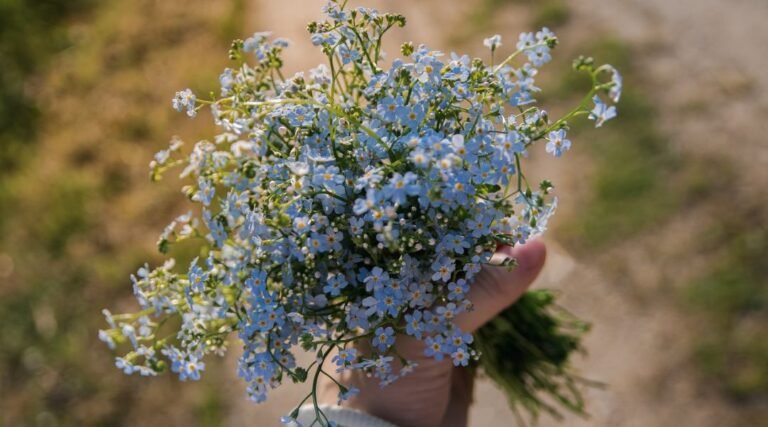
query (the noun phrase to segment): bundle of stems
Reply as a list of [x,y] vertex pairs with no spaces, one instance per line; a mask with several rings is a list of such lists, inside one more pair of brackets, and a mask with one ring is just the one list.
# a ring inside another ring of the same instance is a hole
[[593,386],[599,383],[584,379],[575,374],[570,364],[573,354],[584,351],[580,341],[589,328],[589,324],[578,319],[555,302],[555,293],[550,290],[533,290],[526,293],[513,305],[509,307],[475,333],[474,348],[482,355],[472,368],[474,373],[488,375],[506,394],[519,425],[527,425],[529,421],[535,423],[542,412],[559,419],[563,417],[563,409],[586,417],[585,406],[582,391],[585,386]]

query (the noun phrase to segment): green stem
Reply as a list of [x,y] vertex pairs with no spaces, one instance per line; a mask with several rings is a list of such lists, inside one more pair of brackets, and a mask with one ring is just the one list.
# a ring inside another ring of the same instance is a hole
[[494,74],[498,72],[502,68],[506,65],[510,63],[516,56],[523,52],[537,47],[546,46],[546,42],[540,42],[525,48],[521,49],[514,52],[510,55],[503,61],[494,68],[492,72]]
[[[328,426],[327,418],[322,412],[319,407],[317,396],[317,387],[320,374],[322,371],[322,366],[324,362],[334,347],[330,345],[323,355],[318,363],[313,380],[312,387],[312,397],[316,418],[315,422],[319,421],[321,426]],[[325,424],[320,418],[326,419]]]

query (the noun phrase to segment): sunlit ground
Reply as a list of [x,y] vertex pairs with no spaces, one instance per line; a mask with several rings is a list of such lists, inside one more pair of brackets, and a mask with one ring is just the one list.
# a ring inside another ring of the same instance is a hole
[[[436,49],[483,54],[482,38],[499,32],[511,48],[518,33],[547,24],[562,37],[557,60],[541,75],[542,103],[556,114],[575,102],[586,84],[568,72],[570,60],[581,52],[617,66],[625,75],[626,92],[619,106],[621,117],[596,133],[586,124],[573,129],[574,149],[557,162],[536,149],[531,155],[532,176],[552,178],[561,196],[561,209],[547,239],[552,256],[537,286],[559,288],[564,306],[595,325],[586,345],[589,356],[574,361],[585,377],[607,383],[607,388],[587,391],[592,419],[567,418],[565,426],[768,426],[768,220],[767,168],[768,58],[759,54],[768,43],[768,7],[760,0],[739,0],[723,8],[718,1],[476,0],[366,2],[408,15],[408,26],[396,35],[389,51],[408,38]],[[164,225],[187,208],[172,175],[158,184],[149,183],[147,163],[174,134],[191,143],[211,135],[214,126],[203,116],[193,122],[169,109],[174,91],[188,86],[201,93],[214,89],[231,39],[267,29],[295,41],[286,66],[295,72],[319,61],[303,33],[307,20],[318,17],[321,1],[98,1],[92,0],[31,2],[8,0],[0,2],[0,235],[0,425],[277,425],[276,418],[294,403],[295,389],[281,390],[269,406],[259,408],[246,401],[233,367],[237,349],[222,361],[211,361],[201,383],[182,383],[170,376],[152,379],[124,377],[113,365],[112,354],[97,338],[103,306],[120,310],[134,307],[128,275],[144,263],[163,260],[153,246]],[[511,418],[502,396],[487,382],[479,384],[472,425],[508,425]],[[195,256],[197,248],[187,244],[172,254],[183,261]]]

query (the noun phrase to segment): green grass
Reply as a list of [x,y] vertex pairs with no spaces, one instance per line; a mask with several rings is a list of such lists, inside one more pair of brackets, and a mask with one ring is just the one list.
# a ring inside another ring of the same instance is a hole
[[[573,128],[574,139],[587,142],[589,155],[592,160],[591,197],[577,213],[567,219],[557,232],[575,251],[591,253],[657,230],[672,218],[698,206],[720,207],[710,230],[689,250],[695,253],[713,253],[715,261],[700,272],[697,278],[686,286],[685,299],[689,314],[700,321],[694,335],[693,360],[708,384],[741,402],[768,398],[768,343],[765,326],[768,322],[768,264],[765,260],[768,247],[767,205],[762,201],[735,200],[728,189],[737,181],[737,172],[723,159],[674,151],[658,128],[658,117],[644,81],[633,64],[631,51],[616,40],[608,39],[581,50],[594,56],[598,63],[611,63],[624,73],[625,91],[619,106],[619,117],[598,130],[591,129],[591,123],[582,122]],[[561,78],[553,97],[566,98],[588,90],[588,82],[572,74]]]
[[494,24],[494,18],[500,10],[511,5],[523,5],[530,11],[531,15],[530,27],[526,28],[504,29],[502,33],[510,43],[516,39],[516,31],[533,31],[545,26],[554,29],[567,23],[570,17],[570,11],[565,0],[480,0],[473,8],[462,31],[451,34],[448,44],[459,45],[470,42],[476,42],[475,38],[487,36]]
[[[597,63],[611,63],[623,73],[626,88],[618,105],[619,117],[598,129],[593,129],[593,122],[582,120],[575,122],[572,133],[574,139],[584,141],[592,162],[591,197],[581,210],[562,225],[559,234],[574,247],[597,249],[604,248],[661,224],[684,207],[709,194],[716,183],[716,171],[725,173],[726,167],[716,160],[680,155],[671,148],[667,139],[659,130],[657,113],[643,81],[632,61],[632,51],[616,39],[606,38],[593,45],[579,50],[594,57]],[[565,99],[589,90],[589,82],[581,75],[572,72],[561,78],[558,88],[548,96]]]
[[221,21],[218,29],[220,34],[220,38],[224,43],[228,43],[237,38],[243,38],[247,35],[245,33],[248,29],[244,28],[245,21],[243,17],[246,11],[246,0],[231,0],[230,11]]
[[570,17],[570,12],[565,0],[541,0],[537,1],[533,0],[526,0],[533,6],[533,26],[536,28],[544,27],[555,28],[559,27],[567,23]]
[[224,424],[225,409],[224,400],[225,399],[221,394],[220,387],[217,387],[206,384],[207,386],[204,392],[202,402],[199,403],[196,409],[196,418],[200,426],[207,427],[212,427],[219,426]]
[[[672,179],[672,172],[680,163],[665,147],[665,142],[653,127],[653,111],[647,102],[634,91],[628,90],[620,104],[621,117],[618,121],[605,126],[610,131],[596,135],[588,147],[595,161],[595,171],[593,179],[593,197],[575,219],[572,232],[574,237],[593,247],[605,245],[622,239],[661,221],[677,209],[679,202],[669,184]],[[578,139],[590,140],[582,134]]]
[[[589,141],[587,145],[594,169],[591,185],[593,189],[591,201],[563,226],[562,234],[572,243],[590,247],[601,247],[625,238],[664,219],[678,207],[677,199],[669,184],[673,179],[673,171],[679,167],[680,160],[671,153],[664,138],[657,130],[656,113],[650,100],[644,96],[637,86],[629,49],[614,39],[607,39],[581,50],[595,57],[597,63],[611,63],[624,73],[625,80],[625,90],[618,107],[620,117],[597,130],[592,129],[592,122],[580,121],[574,123],[573,135],[576,140]],[[554,96],[567,98],[573,94],[586,92],[589,84],[584,77],[570,72],[562,81]]]
[[49,197],[42,198],[38,206],[30,207],[30,210],[43,213],[31,226],[32,233],[31,237],[32,241],[40,243],[47,252],[53,256],[61,256],[67,246],[69,239],[85,231],[88,227],[89,222],[88,207],[88,202],[94,198],[93,190],[77,176],[63,176],[49,188]]
[[29,84],[32,77],[43,71],[47,67],[50,57],[71,44],[66,24],[76,15],[84,15],[93,5],[93,0],[51,0],[35,1],[13,0],[0,0],[0,56],[3,60],[0,76],[0,154],[0,178],[17,169],[27,153],[27,147],[34,141],[36,133],[36,124],[39,118],[39,107]]
[[712,252],[716,257],[712,267],[687,285],[687,299],[690,305],[703,321],[696,350],[695,359],[703,374],[731,397],[741,400],[750,400],[759,397],[768,398],[768,341],[765,336],[768,323],[768,263],[764,260],[768,249],[768,225],[764,220],[767,214],[765,206],[744,209],[742,205],[723,213],[720,220],[700,239],[703,249]]
[[[145,260],[155,265],[161,257],[152,248],[155,238],[178,211],[182,198],[171,182],[150,187],[146,166],[156,148],[163,146],[174,132],[187,133],[194,124],[167,111],[171,92],[156,101],[158,88],[170,78],[215,82],[233,31],[242,31],[244,0],[233,0],[217,15],[151,2],[100,2],[94,10],[75,9],[60,16],[55,26],[50,18],[28,18],[50,4],[67,3],[55,0],[29,1],[0,0],[0,53],[5,54],[12,45],[11,60],[0,72],[0,113],[13,109],[13,114],[0,114],[0,166],[4,158],[14,161],[14,167],[0,170],[0,255],[13,261],[13,274],[0,280],[0,425],[161,425],[218,425],[228,410],[214,359],[208,366],[210,379],[182,388],[171,375],[149,381],[124,375],[115,369],[112,354],[97,338],[97,329],[105,327],[101,307],[118,310],[135,307],[129,277]],[[146,70],[162,55],[172,60],[186,52],[207,63],[207,74],[175,64],[168,77],[147,80]],[[22,93],[26,98],[3,97],[8,91],[31,83],[47,84],[48,99],[36,99],[36,93]],[[173,250],[182,268],[200,251],[198,242],[185,242]],[[63,23],[82,18],[79,42],[71,45]],[[20,109],[14,102],[23,102],[41,111],[40,118],[54,114],[55,128]],[[2,126],[8,121],[26,132],[10,142]],[[218,50],[201,52],[195,46],[201,40],[221,45]],[[159,15],[148,21],[144,15],[148,6],[156,7]],[[70,115],[55,115],[66,104],[77,106]],[[62,42],[42,51],[48,40],[59,37]],[[118,115],[108,113],[114,105],[126,106]],[[53,64],[58,68],[47,80],[45,70]],[[64,47],[70,47],[60,61],[55,55]],[[72,0],[71,5],[88,3],[92,0]],[[171,15],[183,12],[184,22]],[[95,101],[105,107],[90,110]],[[71,130],[82,125],[82,134]]]
[[40,108],[35,95],[36,85],[32,84],[35,78],[45,71],[52,56],[71,45],[71,39],[66,26],[74,16],[87,15],[93,6],[93,0],[46,0],[40,1],[0,0],[0,57],[2,61],[2,70],[0,74],[0,233],[13,202],[11,185],[6,180],[19,169],[32,154],[40,116]]

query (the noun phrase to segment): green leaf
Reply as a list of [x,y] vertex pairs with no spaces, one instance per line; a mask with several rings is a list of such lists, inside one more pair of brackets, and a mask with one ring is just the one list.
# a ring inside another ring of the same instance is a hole
[[493,193],[497,192],[501,190],[501,187],[499,185],[491,184],[478,184],[480,185],[476,185],[477,190],[482,193],[487,194]]

